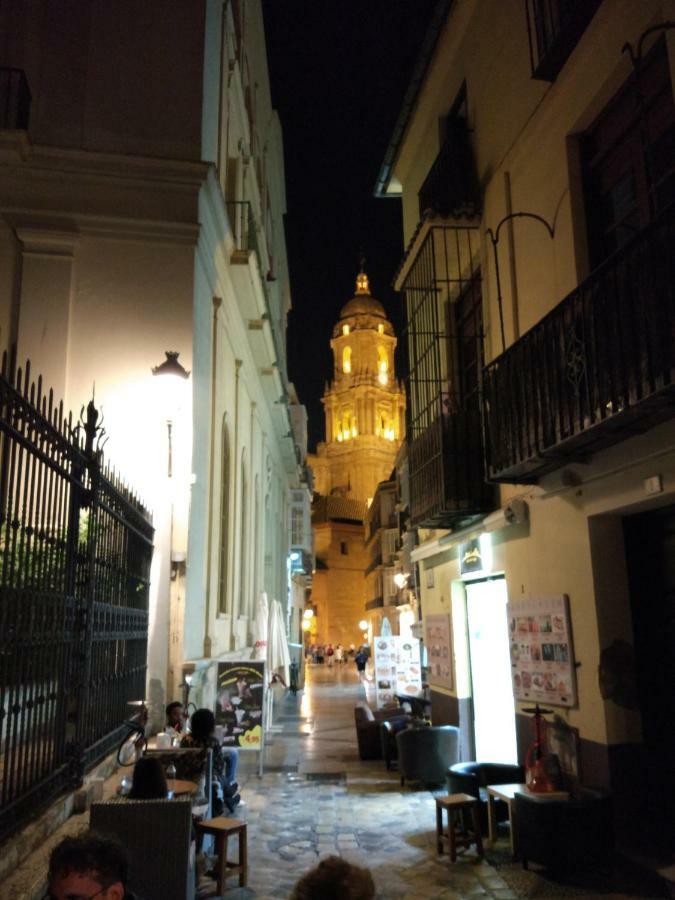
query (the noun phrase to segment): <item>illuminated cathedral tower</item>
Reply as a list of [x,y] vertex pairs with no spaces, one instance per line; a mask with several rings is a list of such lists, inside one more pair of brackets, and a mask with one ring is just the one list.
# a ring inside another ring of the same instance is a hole
[[380,302],[371,296],[368,278],[362,269],[356,280],[356,293],[342,309],[331,340],[334,362],[332,382],[327,385],[323,398],[326,440],[318,445],[316,455],[310,460],[315,476],[315,489],[323,495],[339,494],[350,499],[366,502],[373,497],[377,484],[390,476],[398,449],[405,433],[405,393],[394,371],[394,351],[397,343],[393,328]]

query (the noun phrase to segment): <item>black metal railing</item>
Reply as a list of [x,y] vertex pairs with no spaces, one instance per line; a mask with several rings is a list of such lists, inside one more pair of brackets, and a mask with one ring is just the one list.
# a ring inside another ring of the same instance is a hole
[[63,790],[78,786],[86,769],[102,758],[120,739],[128,701],[144,697],[148,619],[148,595],[153,529],[145,508],[103,464],[99,447],[102,431],[93,402],[76,425],[42,388],[41,380],[31,384],[29,364],[15,372],[5,353],[0,374],[0,840]]
[[0,66],[0,129],[14,129],[27,130],[29,124],[31,96],[26,77],[24,72],[18,69]]
[[484,414],[488,478],[503,482],[528,482],[571,461],[629,437],[675,415],[673,380],[675,364],[675,205],[671,207],[610,258],[527,333],[484,369]]
[[368,611],[375,609],[380,608],[384,606],[384,598],[381,596],[376,598],[365,603],[365,610]]
[[529,42],[532,77],[539,80],[554,81],[603,0],[525,0]]
[[474,156],[469,133],[463,118],[450,122],[445,140],[418,194],[420,220],[430,214],[434,214],[456,218],[472,218],[480,213],[480,193]]
[[431,425],[420,431],[410,426],[408,443],[410,491],[410,515],[413,525],[425,527],[456,527],[496,508],[495,487],[486,483],[483,459],[483,446],[480,409],[477,401],[453,409],[446,395],[438,394],[438,413]]

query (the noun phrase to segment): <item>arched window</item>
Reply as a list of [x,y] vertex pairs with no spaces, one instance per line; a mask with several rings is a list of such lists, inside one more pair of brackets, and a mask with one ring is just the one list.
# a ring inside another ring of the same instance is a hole
[[382,385],[386,385],[388,382],[388,361],[386,349],[382,346],[378,346],[377,352],[378,356],[378,380]]
[[352,369],[352,364],[351,360],[352,352],[351,347],[347,346],[343,348],[342,361],[342,369],[344,373],[350,373]]
[[228,579],[229,527],[230,478],[230,463],[229,438],[226,424],[223,422],[221,441],[221,486],[220,509],[220,535],[219,558],[218,605],[219,612],[224,614],[231,611],[228,601],[228,591],[227,587]]

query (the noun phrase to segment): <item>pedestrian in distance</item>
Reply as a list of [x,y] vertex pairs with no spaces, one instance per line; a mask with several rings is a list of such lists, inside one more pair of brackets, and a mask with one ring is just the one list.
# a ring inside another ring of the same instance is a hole
[[340,666],[344,661],[344,650],[341,644],[338,644],[335,648],[335,660],[337,665]]
[[326,653],[327,665],[332,668],[334,662],[334,658],[335,652],[332,643],[329,643],[326,648]]
[[361,647],[354,658],[357,668],[359,679],[363,683],[366,679],[365,671],[368,658],[363,649]]
[[321,665],[324,663],[324,659],[325,649],[323,645],[319,645],[317,648],[317,663]]

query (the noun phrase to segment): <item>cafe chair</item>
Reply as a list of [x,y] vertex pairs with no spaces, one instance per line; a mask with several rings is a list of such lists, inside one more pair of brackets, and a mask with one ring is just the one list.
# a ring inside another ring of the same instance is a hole
[[382,759],[382,750],[380,736],[380,724],[384,721],[402,718],[409,719],[409,715],[403,710],[397,707],[392,707],[374,712],[366,702],[359,702],[354,709],[356,734],[360,759],[365,760]]
[[380,732],[382,756],[385,762],[386,769],[389,771],[398,766],[398,749],[396,741],[396,736],[398,732],[408,727],[409,719],[401,717],[399,718],[385,721],[380,724]]
[[401,785],[408,781],[414,781],[427,785],[440,784],[445,780],[447,768],[459,760],[459,728],[448,725],[410,728],[398,732],[396,736]]
[[[453,764],[447,771],[446,780],[449,794],[465,793],[480,800],[479,812],[482,834],[487,836],[488,830],[488,809],[486,788],[490,785],[496,785],[518,783],[524,783],[524,770],[522,766],[509,764],[471,761]],[[504,801],[496,800],[495,805],[497,821],[503,821],[508,819],[508,809]]]
[[527,869],[530,861],[537,863],[556,874],[563,876],[577,873],[581,869],[611,869],[613,850],[613,832],[612,807],[610,798],[599,791],[582,788],[575,799],[565,800],[549,800],[516,793],[513,819],[516,841],[523,868]]
[[118,838],[128,852],[130,861],[128,890],[141,897],[168,900],[194,900],[196,883],[195,862],[195,846],[192,840],[192,825],[191,802],[187,800],[133,800],[116,798],[107,802],[91,804],[90,829]]

